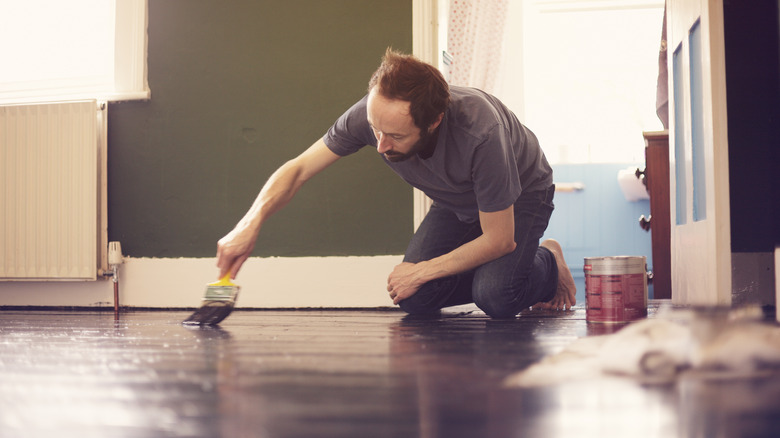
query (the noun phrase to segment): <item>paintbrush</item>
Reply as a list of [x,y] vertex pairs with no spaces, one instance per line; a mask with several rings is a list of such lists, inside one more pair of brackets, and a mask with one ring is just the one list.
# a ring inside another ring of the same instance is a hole
[[181,323],[185,325],[216,325],[227,317],[233,310],[240,287],[230,281],[230,272],[218,281],[213,283],[208,284],[204,296],[202,306]]

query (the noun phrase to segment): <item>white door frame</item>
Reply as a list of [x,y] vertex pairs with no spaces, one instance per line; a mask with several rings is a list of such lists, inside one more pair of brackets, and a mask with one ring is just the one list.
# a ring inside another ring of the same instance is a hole
[[[438,30],[439,26],[438,6],[439,0],[413,0],[413,54],[419,59],[437,67],[439,58],[439,46],[438,42],[439,34]],[[428,211],[432,202],[424,193],[415,188],[413,192],[414,217],[413,215],[414,230],[416,230]]]

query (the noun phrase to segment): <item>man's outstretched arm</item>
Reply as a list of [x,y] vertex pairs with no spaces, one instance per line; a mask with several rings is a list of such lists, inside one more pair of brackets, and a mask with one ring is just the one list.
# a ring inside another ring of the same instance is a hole
[[263,223],[276,212],[288,204],[304,183],[339,159],[340,157],[329,149],[321,138],[297,157],[287,162],[274,172],[264,185],[251,207],[244,216],[230,232],[218,241],[217,250],[217,265],[219,269],[219,279],[229,272],[234,279],[241,267],[251,254]]

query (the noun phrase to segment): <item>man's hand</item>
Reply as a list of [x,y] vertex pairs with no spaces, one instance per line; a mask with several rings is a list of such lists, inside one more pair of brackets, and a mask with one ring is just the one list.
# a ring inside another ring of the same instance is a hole
[[229,273],[234,280],[242,265],[250,256],[254,248],[258,232],[240,222],[232,231],[218,241],[217,250],[217,265],[220,271],[219,278]]
[[425,282],[422,276],[422,268],[421,264],[417,264],[405,262],[396,266],[388,277],[387,291],[389,292],[390,297],[396,305],[401,301],[410,297],[415,294],[418,290]]

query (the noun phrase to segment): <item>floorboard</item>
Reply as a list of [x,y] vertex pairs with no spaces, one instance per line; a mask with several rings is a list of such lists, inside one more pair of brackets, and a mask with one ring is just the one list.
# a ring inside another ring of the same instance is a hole
[[661,386],[643,386],[624,379],[595,379],[533,389],[505,388],[503,378],[561,349],[579,337],[609,332],[615,326],[586,324],[583,307],[564,313],[532,312],[511,320],[491,320],[472,306],[461,306],[434,318],[409,318],[399,311],[377,310],[236,311],[216,329],[190,329],[179,324],[190,312],[176,311],[125,311],[116,318],[110,312],[0,310],[0,437],[400,437],[747,437],[775,436],[780,427],[780,377],[741,381],[690,381]]

